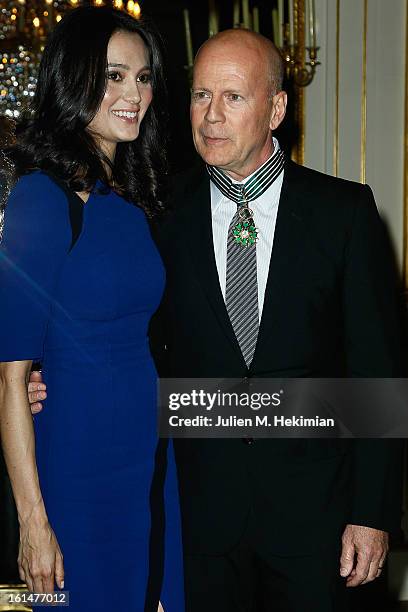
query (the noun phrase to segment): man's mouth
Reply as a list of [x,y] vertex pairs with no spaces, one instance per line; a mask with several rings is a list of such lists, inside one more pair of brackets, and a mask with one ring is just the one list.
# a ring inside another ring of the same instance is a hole
[[228,139],[223,137],[220,137],[203,135],[203,138],[206,143],[206,144],[213,145],[221,144],[225,143]]

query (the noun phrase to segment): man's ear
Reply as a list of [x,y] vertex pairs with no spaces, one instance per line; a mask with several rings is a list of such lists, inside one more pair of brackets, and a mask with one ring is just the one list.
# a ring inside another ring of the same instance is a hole
[[287,103],[287,92],[282,91],[275,95],[272,99],[272,109],[269,126],[272,131],[276,130],[282,122],[284,118],[286,113]]

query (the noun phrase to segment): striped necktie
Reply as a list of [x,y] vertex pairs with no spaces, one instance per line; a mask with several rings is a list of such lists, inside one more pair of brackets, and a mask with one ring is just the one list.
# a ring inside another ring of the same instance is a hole
[[225,301],[228,314],[236,337],[246,364],[248,368],[252,361],[258,336],[259,318],[257,273],[256,244],[246,248],[237,243],[232,230],[240,220],[239,211],[239,204],[229,226],[227,241],[227,254],[226,287]]
[[[232,183],[231,179],[220,169],[212,166],[207,166],[207,170],[212,180],[224,196],[233,201],[237,204],[237,210],[232,219],[228,230],[227,245],[226,287],[225,300],[227,311],[237,340],[248,369],[252,361],[256,346],[259,328],[259,317],[256,242],[243,248],[235,238],[234,229],[242,219],[242,212],[244,208],[251,213],[247,203],[261,196],[283,171],[285,158],[283,153],[279,148],[270,159],[244,184]],[[252,217],[246,218],[253,223]]]

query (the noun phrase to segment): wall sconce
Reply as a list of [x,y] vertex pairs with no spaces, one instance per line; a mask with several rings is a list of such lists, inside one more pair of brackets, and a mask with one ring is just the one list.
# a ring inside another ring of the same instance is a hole
[[[279,49],[285,62],[287,78],[300,87],[304,87],[310,84],[314,77],[317,67],[320,63],[317,58],[319,48],[316,42],[316,16],[314,0],[276,0],[271,12],[273,42]],[[260,20],[260,12],[257,6],[250,7],[249,0],[233,0],[231,12],[232,20],[232,27],[247,29],[262,33],[262,20]],[[191,77],[193,61],[193,47],[191,33],[189,11],[184,8],[183,13],[186,43],[187,61],[186,69],[191,83]],[[216,0],[209,0],[209,38],[217,33],[219,26],[219,15]]]

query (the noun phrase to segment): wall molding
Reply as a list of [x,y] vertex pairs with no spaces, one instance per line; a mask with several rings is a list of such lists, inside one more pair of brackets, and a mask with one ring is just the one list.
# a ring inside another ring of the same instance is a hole
[[363,0],[363,25],[362,48],[362,70],[361,93],[361,115],[360,138],[360,182],[364,184],[366,183],[366,162],[367,140],[367,41],[368,19],[368,0]]
[[403,284],[405,293],[408,298],[408,0],[406,0],[406,16],[405,20],[406,24],[405,66],[405,96],[404,129],[404,162],[403,166],[404,170],[403,185],[403,271]]

